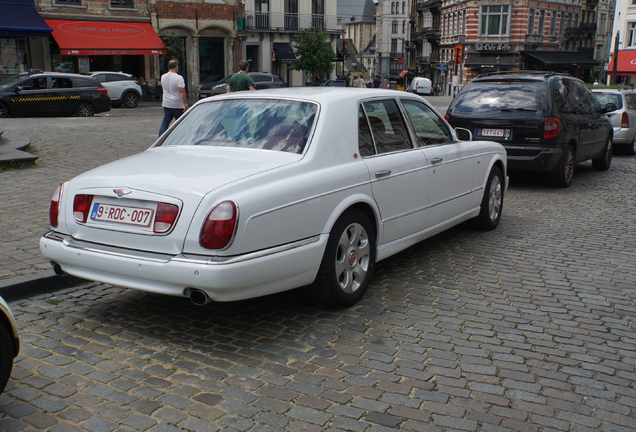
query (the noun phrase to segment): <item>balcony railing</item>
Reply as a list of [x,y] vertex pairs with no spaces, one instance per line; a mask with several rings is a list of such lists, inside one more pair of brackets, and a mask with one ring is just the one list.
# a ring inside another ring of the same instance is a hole
[[424,1],[418,1],[416,4],[416,10],[420,11],[427,10],[431,10],[432,14],[436,11],[440,13],[442,5],[442,0],[426,0]]
[[421,32],[422,36],[429,41],[436,42],[440,43],[439,42],[441,38],[441,30],[438,28],[425,28],[421,30]]
[[313,14],[280,13],[276,12],[246,12],[246,26],[247,30],[280,31],[294,32],[308,29],[312,27],[320,28],[326,31],[340,31],[344,32],[344,28],[340,24],[337,16]]

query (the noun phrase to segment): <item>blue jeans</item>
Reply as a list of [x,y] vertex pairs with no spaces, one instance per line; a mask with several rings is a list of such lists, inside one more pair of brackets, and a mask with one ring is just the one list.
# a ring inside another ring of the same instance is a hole
[[159,132],[158,136],[161,136],[168,128],[173,118],[176,120],[182,115],[184,111],[183,108],[168,108],[164,107],[164,114],[162,123]]

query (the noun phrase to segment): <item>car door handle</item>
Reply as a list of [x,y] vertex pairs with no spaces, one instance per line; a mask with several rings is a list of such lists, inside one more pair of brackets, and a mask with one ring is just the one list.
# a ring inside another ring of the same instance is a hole
[[376,171],[375,175],[377,179],[378,178],[379,178],[387,176],[391,174],[391,170],[383,170],[381,171]]
[[431,160],[431,164],[433,164],[433,165],[441,163],[443,160],[443,158],[435,158]]

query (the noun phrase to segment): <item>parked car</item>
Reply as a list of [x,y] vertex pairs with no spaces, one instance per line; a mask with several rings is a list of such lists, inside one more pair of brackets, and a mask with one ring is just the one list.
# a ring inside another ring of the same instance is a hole
[[612,102],[617,109],[608,113],[611,122],[613,127],[613,139],[614,145],[618,145],[623,147],[628,155],[634,155],[636,152],[636,93],[633,89],[591,89],[603,107]]
[[110,110],[110,99],[107,91],[96,79],[82,75],[51,72],[33,74],[25,73],[10,78],[0,84],[0,117],[8,117],[62,115],[89,116]]
[[123,106],[127,108],[136,108],[143,93],[141,83],[135,79],[132,75],[119,72],[92,72],[88,75],[98,80],[108,91],[108,94],[111,100],[111,106],[116,107]]
[[470,220],[481,229],[494,229],[500,220],[507,182],[505,148],[491,141],[459,141],[455,132],[427,102],[415,95],[400,91],[297,87],[288,89],[236,92],[198,101],[147,151],[84,173],[58,187],[52,199],[49,215],[52,230],[41,237],[41,252],[53,263],[54,271],[149,292],[190,298],[195,304],[245,299],[302,287],[316,300],[329,305],[347,307],[359,301],[369,286],[375,263],[459,223]]
[[68,63],[63,63],[57,66],[55,69],[56,72],[69,73],[75,73],[75,64],[71,62],[66,62]]
[[478,76],[465,85],[451,103],[445,117],[452,126],[468,128],[477,139],[489,139],[502,143],[507,150],[509,170],[530,171],[547,173],[551,184],[558,187],[567,187],[572,183],[575,165],[591,159],[594,170],[608,170],[612,159],[613,130],[606,113],[612,110],[612,106],[603,107],[585,84],[572,76],[550,72],[534,71],[492,73]]
[[[284,84],[282,80],[279,76],[262,72],[247,72],[254,82],[254,86],[256,90],[280,88],[284,87]],[[202,85],[200,89],[209,91],[209,94],[201,93],[200,98],[226,93],[227,83],[232,75],[228,75],[220,81],[213,85]]]
[[0,297],[0,394],[4,390],[11,373],[13,365],[13,359],[18,355],[20,342],[17,330],[17,326],[13,315],[9,307],[2,297]]
[[415,77],[407,88],[407,91],[415,93],[419,95],[427,95],[427,96],[432,94],[432,83],[430,79],[422,77]]

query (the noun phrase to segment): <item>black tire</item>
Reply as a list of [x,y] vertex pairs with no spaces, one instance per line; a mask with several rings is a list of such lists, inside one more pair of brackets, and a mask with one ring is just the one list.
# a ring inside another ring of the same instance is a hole
[[632,156],[636,154],[636,136],[635,134],[634,138],[631,143],[625,145],[625,151],[626,155]]
[[13,367],[14,351],[11,337],[7,328],[2,324],[0,324],[0,394],[4,389],[10,376]]
[[504,191],[504,177],[499,167],[494,166],[489,175],[484,192],[479,215],[473,219],[473,225],[477,228],[485,230],[491,230],[496,228],[500,221],[503,209]]
[[551,172],[549,176],[550,183],[555,187],[566,188],[570,186],[573,180],[575,164],[575,155],[573,147],[568,144],[564,150],[562,157],[554,171]]
[[75,112],[75,116],[80,117],[89,117],[94,115],[94,109],[93,105],[87,102],[80,102],[76,107]]
[[125,93],[122,98],[124,107],[129,108],[133,108],[137,107],[139,100],[139,95],[132,91]]
[[0,103],[0,118],[5,118],[9,117],[9,112],[8,107],[4,104]]
[[594,170],[599,171],[605,171],[609,169],[611,165],[612,160],[613,146],[613,140],[611,136],[607,138],[606,143],[602,152],[597,158],[592,159],[592,165]]
[[348,307],[353,305],[361,299],[369,287],[375,265],[376,251],[375,232],[369,219],[361,210],[353,209],[341,216],[331,230],[322,261],[315,282],[307,288],[308,294],[313,300],[331,307]]

